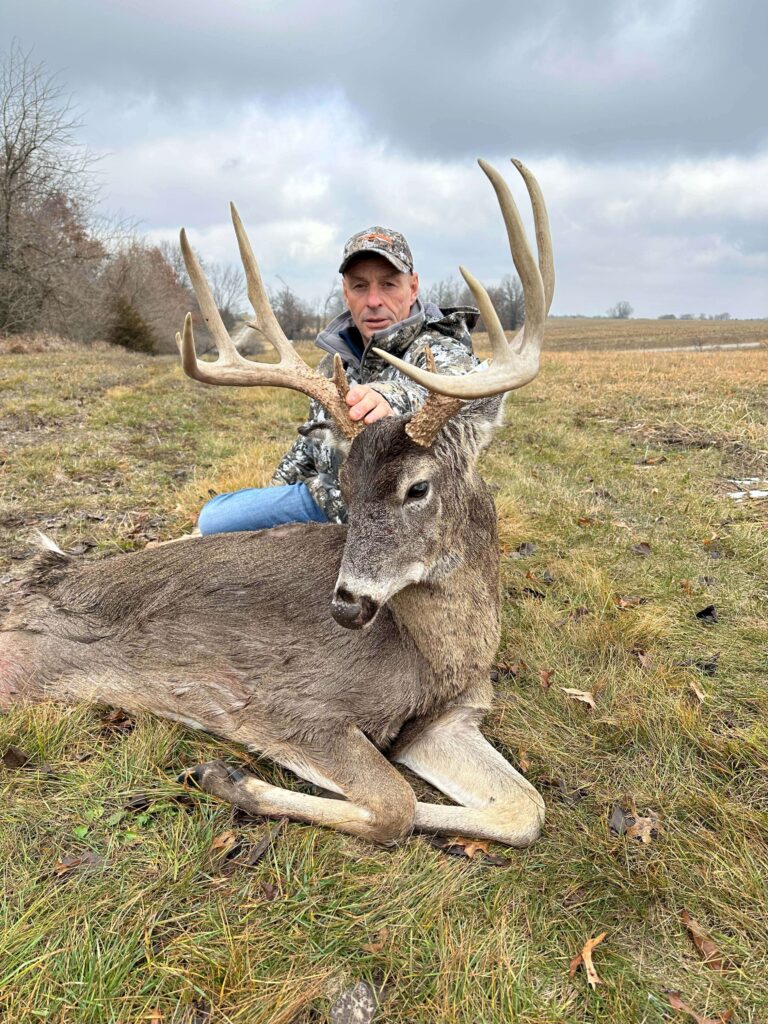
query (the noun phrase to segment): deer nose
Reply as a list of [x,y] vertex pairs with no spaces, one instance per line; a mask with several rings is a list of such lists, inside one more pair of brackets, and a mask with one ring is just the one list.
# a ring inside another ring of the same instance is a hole
[[376,615],[379,609],[379,603],[364,595],[356,595],[343,587],[337,587],[331,605],[331,613],[336,622],[343,627],[353,629],[359,629],[370,623]]

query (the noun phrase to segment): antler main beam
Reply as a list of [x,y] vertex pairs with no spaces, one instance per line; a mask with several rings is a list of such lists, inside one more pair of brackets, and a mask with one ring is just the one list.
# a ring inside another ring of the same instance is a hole
[[411,365],[378,348],[374,349],[376,354],[431,392],[458,399],[474,399],[502,393],[521,387],[533,380],[539,370],[539,358],[545,323],[554,288],[554,269],[548,219],[541,190],[533,174],[520,161],[512,159],[526,185],[533,209],[538,255],[538,262],[530,250],[520,216],[508,185],[496,169],[483,160],[477,161],[495,190],[507,230],[513,261],[523,288],[525,303],[525,326],[512,341],[508,341],[486,289],[464,266],[460,270],[476,301],[488,330],[492,351],[492,362],[488,369],[459,376],[441,374]]
[[249,324],[279,353],[278,363],[263,363],[245,359],[237,350],[224,325],[201,266],[190,245],[183,228],[180,233],[180,243],[184,261],[204,318],[218,348],[218,358],[214,363],[201,362],[196,355],[191,314],[187,314],[182,332],[175,335],[185,373],[196,380],[213,385],[248,386],[278,386],[298,391],[318,401],[332,417],[345,438],[353,439],[364,426],[350,420],[345,398],[348,385],[340,357],[335,355],[333,380],[323,377],[301,359],[282,330],[272,309],[250,243],[235,206],[231,203],[231,214],[246,278],[248,295],[256,316],[256,321]]

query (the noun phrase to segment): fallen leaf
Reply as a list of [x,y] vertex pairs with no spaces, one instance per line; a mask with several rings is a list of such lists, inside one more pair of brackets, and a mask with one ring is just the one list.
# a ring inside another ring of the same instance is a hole
[[565,625],[569,622],[577,622],[586,615],[590,614],[590,610],[586,607],[581,606],[574,609],[566,616],[558,620],[554,625],[559,628]]
[[602,983],[592,962],[592,950],[605,939],[607,932],[603,932],[598,936],[587,941],[579,954],[571,961],[569,969],[569,976],[573,977],[578,967],[583,965],[585,969],[590,987],[594,990],[598,984]]
[[262,859],[285,828],[288,822],[288,818],[281,818],[274,827],[267,832],[255,846],[254,846],[242,856],[237,857],[236,864],[247,867],[255,867]]
[[647,455],[637,463],[638,465],[653,466],[661,464],[667,461],[666,456],[661,454],[659,455]]
[[654,666],[654,658],[651,652],[641,650],[632,651],[643,670],[647,671],[651,671]]
[[272,883],[266,882],[262,882],[259,887],[261,893],[266,901],[274,901],[279,895],[279,888]]
[[5,751],[2,756],[2,762],[5,767],[9,769],[19,769],[29,765],[32,760],[31,756],[18,746],[10,745]]
[[713,941],[708,937],[699,923],[691,917],[690,913],[684,909],[679,916],[696,948],[702,957],[706,966],[712,970],[721,972],[731,970],[733,965],[727,962]]
[[378,1006],[378,996],[374,989],[365,982],[360,981],[353,988],[345,991],[335,1000],[330,1010],[330,1018],[331,1024],[370,1024],[374,1017]]
[[653,840],[657,839],[662,827],[658,817],[654,811],[648,811],[646,816],[639,816],[635,817],[634,822],[627,828],[626,833],[628,837],[636,840],[644,844],[649,844]]
[[582,691],[571,688],[559,687],[571,699],[585,703],[592,709],[596,708],[594,696],[592,692],[588,691]]
[[672,1008],[678,1011],[682,1011],[688,1014],[692,1017],[696,1024],[728,1024],[731,1020],[733,1016],[733,1010],[730,1009],[720,1014],[715,1018],[709,1017],[705,1017],[699,1014],[688,1004],[683,1001],[678,991],[667,990],[665,994]]
[[61,878],[70,874],[79,868],[90,869],[100,866],[104,863],[103,858],[91,851],[85,851],[80,854],[66,856],[57,861],[53,869],[54,876]]
[[389,936],[389,929],[384,925],[377,933],[376,939],[366,944],[362,945],[361,950],[372,953],[380,953],[384,948]]
[[551,685],[551,681],[555,671],[551,669],[540,669],[538,675],[541,686],[545,689],[549,689]]
[[697,619],[708,624],[713,624],[718,622],[718,615],[714,605],[710,605],[695,613]]
[[689,579],[684,579],[680,581],[680,587],[684,593],[688,596],[692,596],[693,592],[693,582]]
[[510,867],[510,861],[489,851],[485,843],[459,837],[446,838],[435,836],[427,836],[426,838],[430,845],[450,856],[459,857],[469,859],[474,859],[478,851],[484,854],[482,860],[493,866],[502,867]]
[[623,596],[615,595],[613,599],[615,604],[621,609],[624,610],[637,607],[645,603],[647,599],[645,598],[633,596]]
[[113,734],[126,735],[132,731],[135,727],[135,720],[124,709],[116,708],[104,713],[101,717],[101,732],[108,735]]
[[695,696],[702,705],[705,701],[705,694],[697,684],[690,680],[688,685],[690,690]]
[[212,850],[221,850],[226,851],[231,849],[237,842],[234,832],[230,831],[225,831],[216,836],[212,842],[210,849]]
[[528,757],[527,751],[520,749],[518,757],[518,766],[520,771],[525,775],[530,769],[531,763]]
[[626,812],[619,804],[615,804],[612,811],[609,821],[609,829],[614,835],[619,836],[623,835],[628,830],[629,824],[634,822],[634,817]]
[[164,1019],[163,1014],[158,1009],[149,1011],[147,1018],[151,1024],[162,1024]]
[[585,527],[594,524],[594,519],[590,517],[586,516],[582,516],[577,519],[577,524],[581,527]]
[[652,554],[652,550],[649,544],[645,542],[641,542],[631,547],[632,551],[642,557],[648,557]]

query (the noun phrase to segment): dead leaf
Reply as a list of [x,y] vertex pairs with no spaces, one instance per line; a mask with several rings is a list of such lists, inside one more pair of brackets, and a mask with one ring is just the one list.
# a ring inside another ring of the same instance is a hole
[[657,839],[662,827],[658,817],[654,811],[648,811],[647,816],[639,816],[635,817],[634,823],[629,826],[626,831],[627,836],[644,844],[649,844],[653,840]]
[[236,858],[236,864],[246,867],[255,867],[262,859],[285,828],[289,818],[281,818],[274,827],[267,832],[255,846],[254,846],[243,855]]
[[715,944],[706,934],[699,923],[691,917],[690,913],[684,909],[679,916],[696,948],[702,957],[706,966],[712,970],[721,972],[730,970],[734,967],[723,956]]
[[523,542],[514,550],[508,553],[506,557],[510,559],[519,559],[529,557],[535,553],[537,549],[535,544],[531,542]]
[[135,727],[135,720],[124,709],[116,708],[104,713],[101,717],[101,733],[109,735],[126,735],[132,731]]
[[594,696],[592,692],[588,691],[583,691],[571,688],[559,687],[571,699],[585,703],[592,709],[594,710],[596,707]]
[[527,751],[520,749],[518,756],[518,768],[523,774],[527,774],[531,767],[531,763],[528,757]]
[[607,932],[603,932],[598,937],[587,940],[579,955],[571,960],[569,971],[569,976],[573,977],[578,967],[583,965],[586,972],[589,985],[594,990],[598,984],[602,983],[592,962],[592,950],[605,939]]
[[91,851],[85,851],[80,854],[66,856],[57,861],[53,869],[54,876],[60,878],[67,876],[79,868],[90,869],[100,866],[104,863],[103,858]]
[[649,544],[645,542],[641,542],[631,547],[632,551],[642,557],[648,557],[652,554],[652,550]]
[[266,882],[262,882],[259,887],[261,893],[264,899],[270,902],[278,898],[280,892],[278,887],[272,883]]
[[147,1018],[151,1024],[162,1024],[164,1019],[163,1014],[158,1009],[149,1011]]
[[370,1024],[374,1017],[378,1006],[378,995],[371,986],[361,980],[353,988],[345,991],[335,1000],[330,1010],[330,1018],[331,1024]]
[[654,658],[651,652],[641,650],[637,650],[632,652],[636,657],[642,669],[646,671],[651,671],[654,666]]
[[384,925],[377,933],[376,939],[366,944],[362,945],[362,950],[371,953],[380,953],[384,948],[389,936],[389,929]]
[[649,455],[647,454],[637,465],[652,466],[661,464],[667,461],[666,456],[661,454],[657,455]]
[[708,624],[714,624],[718,622],[718,614],[714,605],[710,605],[696,612],[695,615],[698,620]]
[[29,765],[32,760],[31,756],[18,746],[10,745],[5,751],[2,756],[2,762],[5,767],[9,769],[19,769]]
[[692,1017],[696,1024],[728,1024],[731,1020],[733,1016],[733,1009],[725,1011],[714,1018],[710,1017],[705,1017],[699,1014],[688,1004],[683,1001],[678,991],[667,990],[665,994],[672,1008],[678,1011],[682,1011],[688,1014]]
[[705,694],[697,684],[693,681],[689,681],[689,689],[695,696],[702,705],[705,701]]
[[230,831],[225,831],[216,836],[212,842],[210,847],[211,851],[218,850],[229,851],[237,842],[234,832]]
[[637,607],[645,603],[647,599],[645,598],[633,596],[624,596],[614,595],[613,601],[620,609],[624,610]]
[[688,596],[692,596],[693,592],[693,582],[689,579],[684,579],[680,581],[680,586],[684,593]]
[[589,526],[594,524],[595,520],[588,516],[582,516],[577,519],[577,523],[580,527],[584,527]]
[[542,687],[548,690],[551,685],[551,681],[555,671],[551,669],[541,669],[538,673],[539,680]]
[[483,853],[482,861],[493,866],[502,867],[510,867],[510,861],[489,851],[487,842],[476,842],[472,840],[459,837],[445,838],[437,836],[426,836],[428,843],[450,856],[474,859],[479,851]]

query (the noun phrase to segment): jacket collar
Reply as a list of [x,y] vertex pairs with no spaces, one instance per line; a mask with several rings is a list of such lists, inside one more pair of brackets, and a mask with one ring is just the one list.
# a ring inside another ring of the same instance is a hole
[[423,302],[418,295],[407,318],[383,331],[375,332],[370,341],[366,344],[361,358],[342,336],[342,332],[355,328],[348,310],[336,317],[317,336],[315,344],[326,352],[339,353],[346,364],[358,368],[365,359],[369,349],[374,346],[399,356],[426,327],[453,336],[465,333],[474,327],[479,317],[478,311],[472,307],[459,307],[443,310],[430,301]]

